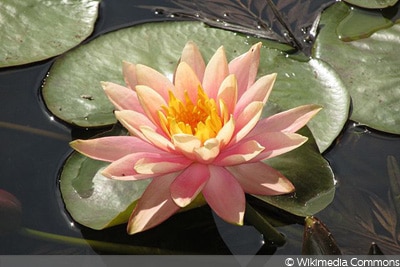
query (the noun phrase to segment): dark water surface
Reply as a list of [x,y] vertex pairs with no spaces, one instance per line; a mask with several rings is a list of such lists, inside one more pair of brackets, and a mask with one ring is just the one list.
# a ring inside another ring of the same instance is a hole
[[[220,222],[215,223],[211,211],[206,207],[175,216],[156,229],[132,237],[125,234],[125,225],[102,231],[94,231],[75,224],[65,212],[58,190],[57,179],[59,171],[65,159],[71,151],[68,143],[74,136],[85,134],[86,129],[72,129],[55,120],[47,112],[43,105],[40,95],[41,84],[54,59],[20,67],[0,69],[0,188],[14,194],[22,203],[22,231],[0,236],[0,254],[36,254],[153,253],[189,253],[216,254],[238,253],[283,254],[301,254],[303,225],[292,224],[279,229],[288,237],[287,245],[277,248],[264,243],[262,237],[253,228],[244,228],[232,227]],[[372,241],[376,242],[386,254],[400,254],[400,239],[396,214],[389,189],[391,162],[400,162],[400,137],[376,132],[349,122],[339,139],[324,155],[330,161],[338,183],[337,191],[334,202],[317,216],[328,226],[344,253],[366,254]],[[100,15],[92,39],[102,33],[141,22],[164,19],[150,10],[138,9],[138,5],[165,5],[168,1],[158,1],[104,0],[101,6]],[[92,243],[84,240],[98,240],[110,243]],[[129,244],[131,246],[115,246],[111,243]],[[173,251],[156,251],[154,247]]]

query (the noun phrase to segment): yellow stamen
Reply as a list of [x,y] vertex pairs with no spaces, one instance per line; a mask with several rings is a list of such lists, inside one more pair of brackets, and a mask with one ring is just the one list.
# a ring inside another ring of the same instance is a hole
[[185,91],[185,98],[184,102],[176,98],[172,91],[169,92],[169,99],[168,106],[163,106],[159,113],[160,123],[164,131],[170,136],[181,133],[194,135],[203,143],[208,139],[216,137],[225,122],[223,117],[219,116],[217,104],[214,99],[210,99],[199,84],[197,98],[197,102],[194,104],[189,97],[187,91]]

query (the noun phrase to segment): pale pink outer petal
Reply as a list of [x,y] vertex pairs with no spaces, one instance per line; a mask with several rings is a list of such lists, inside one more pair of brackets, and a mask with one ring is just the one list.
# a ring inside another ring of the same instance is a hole
[[219,217],[232,224],[243,225],[243,220],[245,209],[245,195],[241,186],[228,170],[223,167],[209,165],[210,177],[203,189],[202,193],[209,205]]
[[235,118],[237,118],[246,106],[255,101],[259,101],[265,104],[272,90],[277,74],[275,73],[273,74],[267,75],[260,78],[246,91],[244,93],[238,101],[233,113]]
[[243,164],[227,167],[227,168],[237,180],[240,184],[245,192],[250,194],[263,195],[278,195],[292,192],[295,189],[292,183],[283,175],[275,169],[262,162],[256,162],[254,163],[249,163]]
[[203,84],[203,88],[209,97],[210,98],[216,99],[217,95],[220,85],[223,81],[229,74],[228,64],[224,48],[220,47],[215,53],[210,60],[207,65],[205,71],[202,86]]
[[136,65],[132,63],[125,61],[123,61],[123,68],[122,68],[124,80],[128,88],[135,90],[135,86],[137,85],[136,68]]
[[110,136],[108,137],[103,137],[94,139],[82,140],[81,139],[75,140],[70,143],[71,147],[82,154],[91,158],[98,160],[110,162],[117,160],[129,154],[137,152],[145,152],[160,153],[161,151],[150,144],[136,137],[128,136]]
[[249,51],[242,55],[232,60],[229,64],[229,72],[236,75],[238,82],[238,97],[240,98],[245,91],[253,84],[256,78],[259,64],[260,56],[260,50],[262,45],[261,41],[251,47]]
[[254,140],[260,143],[265,149],[256,157],[251,161],[253,162],[270,158],[286,153],[300,146],[305,143],[308,139],[307,137],[294,133],[272,132],[266,132],[264,133],[250,137],[249,140]]
[[257,135],[266,132],[277,132],[279,131],[289,133],[293,133],[297,131],[306,125],[322,108],[321,106],[312,104],[310,105],[305,105],[294,108],[271,116],[260,120],[254,128],[248,135],[249,136]]
[[145,126],[149,127],[154,130],[155,130],[159,129],[149,120],[147,116],[141,113],[135,111],[129,110],[123,110],[121,111],[116,111],[114,112],[115,116],[120,123],[128,130],[130,134],[138,137],[142,139],[143,140],[148,141],[146,137],[144,136],[140,130],[140,126]]
[[192,161],[183,156],[172,155],[164,156],[158,157],[147,157],[140,159],[135,163],[134,168],[137,173],[144,174],[148,174],[157,175],[169,173],[179,171],[184,169],[188,167],[192,162]]
[[127,231],[129,234],[133,234],[147,230],[160,224],[170,217],[180,209],[175,203],[171,197],[170,188],[171,183],[173,182],[178,173],[174,173],[165,175],[152,180],[139,200],[128,222]]
[[110,82],[101,82],[102,86],[110,101],[115,107],[118,110],[123,110],[127,109],[130,110],[134,110],[138,112],[143,112],[143,110],[138,99],[136,92],[126,87]]
[[240,114],[236,120],[235,125],[235,131],[233,135],[233,137],[229,145],[235,144],[245,137],[255,126],[258,122],[260,117],[261,116],[264,105],[262,102],[256,101],[251,103],[247,106],[245,108]]
[[176,178],[172,184],[170,188],[172,197],[176,204],[181,207],[184,207],[191,203],[197,196],[204,186],[210,177],[210,173],[207,165],[197,163],[193,163],[180,174]]
[[189,98],[193,103],[197,103],[198,89],[201,83],[196,74],[186,62],[181,62],[177,67],[174,78],[175,90],[173,93],[179,99],[185,103],[185,91],[187,91]]
[[233,75],[228,75],[223,81],[220,86],[218,92],[217,99],[217,103],[220,103],[220,100],[224,101],[222,102],[226,105],[229,114],[233,114],[235,109],[235,106],[237,102],[237,81],[235,76]]
[[180,61],[182,62],[186,62],[193,70],[196,74],[199,80],[202,81],[204,76],[205,66],[205,62],[200,52],[198,47],[194,42],[190,41],[185,45],[185,46],[182,52],[182,53]]
[[136,71],[137,81],[138,85],[142,85],[147,86],[151,88],[164,98],[165,101],[167,102],[169,98],[169,91],[174,91],[174,86],[170,80],[165,76],[159,72],[147,66],[139,64],[137,64],[136,67]]
[[137,180],[151,178],[155,176],[155,175],[137,173],[133,166],[140,160],[147,157],[151,158],[155,158],[168,157],[168,154],[143,152],[136,152],[138,153],[133,153],[125,156],[113,162],[105,168],[102,172],[103,175],[109,178],[119,180]]
[[245,142],[241,142],[227,149],[223,150],[213,162],[213,164],[223,166],[228,166],[240,164],[247,162],[251,160],[261,153],[264,149],[264,147],[260,145],[256,140],[250,140]]
[[154,90],[148,86],[138,85],[137,87],[136,85],[136,90],[139,101],[145,113],[154,124],[160,126],[160,124],[158,112],[162,106],[168,106],[167,103],[163,97]]

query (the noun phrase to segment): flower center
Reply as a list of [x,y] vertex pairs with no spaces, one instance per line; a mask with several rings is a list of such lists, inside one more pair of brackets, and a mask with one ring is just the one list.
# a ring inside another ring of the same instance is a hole
[[185,100],[183,101],[176,98],[173,92],[169,91],[169,99],[168,106],[163,106],[159,114],[161,125],[164,131],[171,137],[176,134],[190,134],[195,136],[200,140],[202,144],[207,140],[216,136],[223,125],[223,121],[219,115],[217,106],[215,100],[209,98],[199,84],[196,104],[192,102],[189,97],[187,91],[185,91]]

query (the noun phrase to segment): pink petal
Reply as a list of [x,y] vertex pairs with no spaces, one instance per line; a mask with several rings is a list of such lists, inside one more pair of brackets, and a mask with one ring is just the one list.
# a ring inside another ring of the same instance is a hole
[[201,141],[196,137],[192,135],[188,134],[175,134],[172,138],[173,145],[175,146],[176,151],[180,152],[187,157],[194,160],[195,158],[194,151],[195,149],[200,147],[201,145]]
[[164,98],[150,87],[141,85],[137,85],[139,86],[136,86],[136,90],[139,101],[144,111],[144,112],[155,125],[160,125],[158,113],[162,106],[167,106],[167,104]]
[[161,97],[163,97],[166,102],[168,101],[169,97],[169,90],[173,91],[174,90],[174,86],[170,80],[165,76],[157,71],[147,66],[139,64],[136,65],[136,69],[137,81],[138,85],[144,85],[149,87],[156,91]]
[[220,86],[223,81],[229,74],[229,70],[224,48],[220,47],[212,57],[206,67],[204,76],[203,81],[203,87],[205,91],[210,98],[216,99],[217,94]]
[[160,134],[153,129],[147,126],[140,126],[140,130],[144,137],[155,146],[159,148],[164,151],[171,152],[175,151],[174,145],[172,144],[170,140],[165,137],[165,135],[161,134]]
[[258,122],[261,115],[264,104],[261,102],[257,102],[255,101],[246,106],[244,110],[241,112],[236,120],[235,127],[234,137],[232,139],[230,145],[238,142],[246,136],[255,126]]
[[229,171],[222,167],[209,165],[210,173],[210,177],[202,191],[202,193],[210,207],[213,209],[216,214],[227,222],[239,225],[243,225],[243,220],[245,209],[245,195],[243,190],[239,184]]
[[185,46],[183,50],[181,58],[181,62],[186,62],[193,70],[200,81],[204,80],[203,79],[205,68],[205,63],[203,58],[199,50],[199,49],[195,43],[191,41],[189,41]]
[[259,64],[260,56],[260,50],[262,45],[261,41],[251,47],[249,51],[242,55],[232,60],[229,64],[229,72],[235,74],[238,80],[238,97],[240,98],[245,91],[253,84],[256,78]]
[[237,180],[240,184],[246,193],[261,195],[278,195],[288,193],[294,191],[294,187],[292,183],[278,171],[273,168],[262,162],[257,162],[255,163],[251,163],[243,164],[227,167],[227,168]]
[[248,136],[251,136],[260,134],[263,132],[276,132],[280,131],[288,133],[293,133],[297,131],[303,127],[321,110],[321,106],[310,104],[312,105],[305,105],[294,108],[271,116],[260,120],[259,122],[253,130]]
[[261,144],[265,149],[256,157],[252,160],[253,162],[262,160],[280,155],[288,152],[300,146],[305,143],[308,139],[307,137],[294,133],[270,132],[266,132],[255,136],[250,137],[249,140],[255,140]]
[[152,158],[160,158],[163,156],[168,156],[168,154],[164,155],[157,153],[141,152],[133,153],[125,156],[113,162],[105,168],[102,172],[103,175],[107,177],[112,179],[123,180],[135,180],[151,178],[156,175],[150,174],[142,174],[137,172],[134,168],[135,164],[140,160],[147,157]]
[[181,62],[178,66],[175,73],[174,79],[175,89],[174,93],[181,101],[185,101],[185,91],[187,91],[189,98],[193,104],[197,102],[198,89],[201,84],[196,74],[186,62]]
[[235,122],[232,115],[231,116],[229,120],[228,120],[220,130],[217,135],[216,138],[219,142],[220,146],[221,149],[225,147],[231,140],[235,129]]
[[123,61],[123,74],[125,82],[128,88],[135,90],[135,87],[137,84],[136,69],[136,65],[129,62]]
[[239,143],[222,151],[214,161],[213,164],[223,166],[228,166],[240,164],[247,162],[251,160],[261,153],[265,149],[260,144],[253,140],[248,141]]
[[158,175],[163,174],[179,171],[184,169],[192,163],[192,161],[182,156],[176,155],[163,155],[159,156],[147,157],[140,159],[135,163],[134,168],[137,173],[146,174]]
[[148,118],[147,116],[141,113],[135,111],[129,110],[123,110],[121,111],[115,111],[115,116],[120,123],[128,130],[130,134],[138,137],[144,140],[148,141],[141,132],[140,129],[141,126],[146,126],[154,130],[158,129],[157,128]]
[[133,234],[147,230],[160,224],[170,217],[180,209],[171,198],[170,187],[171,184],[174,180],[177,174],[173,173],[156,178],[151,182],[139,200],[128,222],[127,230],[129,234]]
[[231,112],[235,115],[235,119],[242,112],[244,108],[252,102],[257,101],[263,102],[265,104],[272,90],[277,74],[276,73],[267,75],[260,78],[246,91],[244,93],[238,101],[234,112]]
[[237,100],[237,81],[235,76],[233,75],[228,75],[224,80],[220,86],[218,93],[217,98],[219,101],[218,102],[222,100],[223,102],[226,106],[228,110],[228,114],[233,114],[235,109],[235,107]]
[[203,146],[200,147],[195,149],[194,152],[196,158],[198,162],[205,164],[211,163],[218,155],[220,151],[220,145],[219,141],[215,138],[207,139]]
[[157,153],[161,151],[150,144],[136,137],[128,136],[110,136],[100,138],[85,140],[75,140],[70,143],[71,147],[73,148],[82,154],[96,160],[107,161],[109,162],[117,160],[129,154],[137,152],[152,152]]
[[202,164],[194,163],[187,168],[175,179],[170,188],[172,197],[176,204],[181,207],[185,207],[192,202],[203,188],[205,184],[208,180],[210,176],[209,170],[207,166]]
[[130,110],[134,110],[138,112],[143,112],[143,110],[139,102],[136,92],[128,88],[114,83],[108,82],[102,82],[102,86],[109,99],[113,104],[116,108],[118,110],[123,110],[127,109]]

